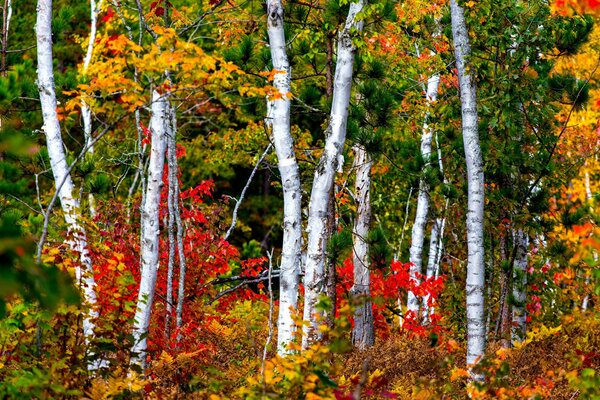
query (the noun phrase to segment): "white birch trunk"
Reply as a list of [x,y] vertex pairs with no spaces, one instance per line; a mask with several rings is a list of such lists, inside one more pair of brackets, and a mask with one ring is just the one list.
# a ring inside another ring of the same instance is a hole
[[152,114],[150,123],[151,139],[150,159],[145,200],[141,215],[142,238],[141,243],[141,277],[133,330],[133,341],[131,364],[145,367],[147,343],[146,337],[150,320],[158,268],[159,264],[159,218],[160,196],[161,191],[165,156],[165,136],[169,122],[169,101],[155,90],[152,99]]
[[[176,240],[177,238],[177,249],[179,257],[179,273],[178,292],[176,312],[176,325],[178,332],[177,341],[181,341],[181,329],[183,321],[183,309],[185,297],[186,262],[183,239],[184,235],[184,229],[181,218],[181,211],[179,203],[180,197],[180,187],[178,179],[178,161],[175,153],[174,162],[174,175],[175,189],[173,206],[177,231]],[[176,150],[177,121],[176,108],[171,107],[171,127],[173,138],[173,144]]]
[[[175,224],[175,214],[180,211],[175,208],[175,204],[177,193],[177,186],[178,182],[177,171],[176,144],[176,133],[171,122],[166,133],[167,148],[168,180],[168,224],[167,228],[168,234],[168,247],[167,280],[166,305],[165,330],[166,339],[168,340],[170,336],[170,329],[173,312],[173,278],[174,272],[176,251]],[[170,111],[173,112],[172,108]]]
[[[423,273],[422,268],[423,246],[429,208],[429,187],[425,179],[421,178],[419,184],[419,190],[416,213],[411,235],[411,246],[409,251],[410,259],[410,279],[417,284],[421,281],[418,275]],[[430,160],[432,149],[432,135],[433,131],[428,125],[427,120],[429,116],[429,112],[426,113],[423,127],[421,143],[421,154],[425,162],[423,169],[424,171],[430,164]],[[440,79],[439,74],[434,74],[428,79],[426,95],[427,104],[431,104],[437,98],[438,88]],[[419,312],[419,300],[412,291],[408,291],[407,309],[417,317]]]
[[[429,254],[425,277],[427,279],[434,278],[436,273],[436,266],[437,254],[439,250],[438,246],[442,220],[441,218],[437,218],[433,224],[430,236]],[[422,321],[425,325],[430,322],[429,318],[431,313],[433,313],[433,307],[429,305],[430,295],[425,295],[423,299],[422,310]]]
[[305,289],[304,316],[304,327],[302,347],[307,348],[318,336],[319,317],[324,313],[316,307],[319,298],[324,292],[324,265],[328,238],[326,236],[327,227],[329,198],[335,175],[339,165],[346,137],[346,128],[351,91],[354,60],[354,56],[356,49],[352,42],[352,36],[353,32],[362,30],[363,22],[356,18],[365,5],[365,0],[359,0],[350,4],[350,8],[344,26],[340,31],[338,38],[337,58],[332,106],[329,123],[326,134],[325,148],[315,171],[309,206],[307,256],[304,281]]
[[[471,54],[467,28],[463,9],[458,5],[456,0],[450,0],[453,40],[459,81],[462,115],[462,129],[467,169],[468,185],[467,232],[468,255],[466,284],[467,322],[467,366],[473,366],[484,356],[485,347],[484,280],[485,276],[483,230],[484,206],[484,177],[482,156],[479,142],[476,91],[472,65],[467,66],[467,59]],[[474,375],[474,379],[481,379],[479,375]]]
[[370,189],[371,185],[371,170],[372,162],[370,157],[364,148],[360,146],[354,146],[356,171],[355,194],[357,205],[356,217],[354,225],[353,244],[354,283],[351,291],[356,307],[354,314],[354,325],[352,333],[352,339],[353,345],[362,350],[374,345],[374,321],[370,296],[370,269],[368,237],[371,219]]
[[528,237],[521,229],[513,233],[516,247],[517,245],[513,274],[513,286],[512,291],[514,302],[512,313],[512,328],[511,330],[512,342],[521,342],[525,339],[526,331],[526,318],[527,314],[526,309],[526,290],[527,278],[528,256]]
[[294,338],[296,329],[292,314],[297,310],[298,299],[299,276],[301,267],[302,243],[301,193],[299,169],[294,151],[294,145],[290,129],[290,97],[291,69],[287,57],[283,15],[284,10],[280,0],[267,0],[267,25],[273,68],[281,72],[274,75],[273,85],[282,97],[268,102],[268,113],[266,123],[271,129],[274,144],[278,160],[278,168],[281,174],[284,202],[283,229],[283,239],[280,272],[280,305],[278,319],[277,351],[280,356],[289,353],[289,346]]
[[[47,148],[56,188],[59,192],[59,196],[70,238],[67,243],[79,256],[80,265],[75,266],[76,278],[82,289],[84,299],[90,310],[84,315],[83,324],[83,332],[87,344],[94,335],[94,321],[98,315],[94,308],[96,302],[95,283],[92,263],[87,246],[87,238],[85,228],[78,221],[80,214],[78,198],[74,195],[75,190],[73,181],[69,173],[57,113],[57,104],[54,81],[51,28],[52,14],[52,0],[39,0],[37,6],[36,34],[38,61],[37,80],[44,123],[43,130],[46,136]],[[101,361],[88,362],[88,369],[93,370],[103,366]]]
[[[97,29],[97,17],[102,5],[102,0],[97,3],[93,0],[90,0],[90,18],[91,20],[89,40],[86,53],[83,62],[82,74],[85,76],[91,60],[93,53]],[[83,98],[81,101],[81,112],[84,134],[85,144],[90,154],[94,154],[94,147],[90,144],[92,140],[92,116],[91,109]],[[94,195],[90,193],[88,196],[89,208],[90,214],[92,218],[96,215]]]
[[[591,211],[593,212],[593,195],[591,189],[590,179],[589,172],[586,170],[584,174],[584,181],[586,196],[587,201]],[[581,307],[582,312],[588,310],[589,298],[589,294],[586,293],[583,299]],[[590,273],[586,272],[585,282],[586,290],[590,282]],[[598,255],[596,251],[592,249],[592,254],[594,261],[597,261]]]

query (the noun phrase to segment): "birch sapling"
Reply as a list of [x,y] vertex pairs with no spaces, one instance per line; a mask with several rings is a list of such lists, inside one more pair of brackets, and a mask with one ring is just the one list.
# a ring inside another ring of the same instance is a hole
[[352,339],[353,345],[362,350],[374,345],[374,320],[370,295],[370,266],[368,238],[371,219],[371,204],[370,200],[371,180],[371,168],[372,164],[371,157],[361,145],[354,146],[356,175],[355,190],[356,206],[357,208],[353,234],[353,256],[354,284],[351,290],[356,308],[354,314],[354,324],[352,332]]
[[358,32],[362,31],[363,21],[358,17],[365,4],[364,0],[351,3],[345,23],[338,36],[338,43],[337,60],[335,73],[333,98],[329,123],[326,134],[325,148],[315,171],[309,206],[307,252],[304,281],[305,289],[304,316],[304,326],[302,344],[302,348],[306,348],[319,336],[317,328],[323,313],[317,306],[318,298],[324,293],[325,285],[324,268],[328,238],[326,234],[327,228],[329,199],[335,175],[338,168],[346,137],[346,128],[352,83],[354,59],[356,48],[352,41],[353,32]]
[[145,200],[141,214],[142,239],[141,244],[141,277],[136,310],[134,318],[132,355],[131,364],[145,367],[147,343],[147,336],[155,290],[155,286],[159,264],[159,212],[166,144],[166,134],[169,121],[169,103],[165,96],[154,90],[151,105],[152,114],[150,122],[151,144]]
[[[52,0],[39,0],[37,6],[36,34],[38,62],[37,79],[43,118],[43,130],[46,138],[47,148],[56,189],[59,193],[59,197],[68,229],[68,246],[79,255],[79,265],[75,266],[76,279],[82,289],[85,302],[91,309],[84,315],[83,326],[83,333],[87,344],[94,335],[94,321],[98,315],[94,308],[96,301],[95,282],[93,272],[93,267],[88,248],[86,230],[80,222],[80,206],[78,198],[74,196],[75,190],[74,184],[69,172],[57,112],[57,104],[54,81],[51,26],[52,18]],[[91,361],[88,365],[88,369],[93,370],[102,366],[102,361]]]
[[292,316],[298,305],[298,290],[301,265],[302,245],[301,191],[299,170],[294,151],[294,144],[290,129],[290,96],[291,70],[287,56],[284,25],[284,11],[281,0],[267,0],[267,23],[269,42],[273,67],[277,72],[274,76],[273,85],[277,90],[276,98],[268,99],[268,113],[265,124],[270,127],[278,161],[278,167],[282,182],[284,202],[283,231],[283,239],[280,272],[280,303],[278,321],[277,351],[280,356],[289,353],[289,346],[293,340],[296,329]]
[[[459,84],[462,116],[462,130],[467,170],[468,188],[468,201],[466,221],[468,254],[467,263],[466,291],[467,321],[467,365],[470,369],[483,357],[485,348],[484,280],[485,276],[483,231],[484,205],[484,177],[483,164],[478,132],[478,125],[476,86],[473,74],[473,66],[468,64],[468,59],[471,54],[467,27],[463,8],[459,6],[456,0],[450,0],[452,32]],[[473,378],[477,380],[482,379],[481,375],[472,373]]]

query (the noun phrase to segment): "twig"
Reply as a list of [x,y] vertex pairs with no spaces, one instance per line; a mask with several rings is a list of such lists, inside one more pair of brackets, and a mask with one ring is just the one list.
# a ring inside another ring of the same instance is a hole
[[237,220],[237,215],[240,205],[243,200],[247,190],[248,189],[253,178],[260,165],[270,150],[271,150],[272,144],[270,143],[262,154],[257,162],[246,183],[246,184],[241,193],[239,199],[234,199],[236,202],[233,212],[232,221],[231,225],[222,239],[226,241],[234,230]]

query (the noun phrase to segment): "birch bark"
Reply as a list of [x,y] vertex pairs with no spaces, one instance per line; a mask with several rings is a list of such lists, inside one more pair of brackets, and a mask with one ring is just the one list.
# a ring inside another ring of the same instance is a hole
[[355,146],[355,165],[356,171],[355,194],[357,205],[356,217],[354,225],[353,246],[354,284],[351,291],[356,307],[354,315],[354,325],[352,333],[352,341],[355,346],[362,350],[374,344],[374,322],[370,294],[370,275],[369,248],[367,240],[369,232],[371,217],[370,189],[371,183],[371,170],[372,162],[370,157],[364,148],[360,146]]
[[[74,196],[75,191],[74,184],[69,172],[56,109],[57,105],[54,80],[53,65],[51,25],[52,17],[52,0],[39,0],[37,6],[36,34],[38,59],[37,80],[44,125],[42,129],[45,133],[49,158],[56,188],[59,192],[59,196],[70,239],[66,242],[79,256],[80,265],[75,266],[76,278],[82,288],[84,300],[91,309],[84,315],[83,326],[83,332],[87,343],[94,335],[94,321],[98,315],[94,308],[96,301],[95,284],[92,261],[88,250],[86,230],[79,222],[80,214],[78,197]],[[87,368],[93,370],[98,368],[102,365],[102,361],[90,361]]]
[[[483,233],[484,201],[484,182],[483,163],[479,141],[476,90],[472,65],[467,66],[468,58],[471,53],[466,23],[463,9],[458,5],[456,0],[450,0],[452,30],[459,83],[462,114],[462,129],[467,169],[468,184],[467,233],[468,256],[466,286],[467,320],[467,365],[470,367],[477,363],[484,354],[485,346],[484,280],[485,274]],[[473,375],[474,379],[481,379],[481,376]]]
[[[102,3],[102,0],[97,3],[93,0],[90,0],[90,17],[91,23],[89,40],[85,57],[83,63],[83,68],[82,72],[84,76],[86,75],[93,53],[97,29],[97,17],[100,11]],[[88,149],[88,153],[93,154],[94,152],[94,147],[90,144],[92,140],[92,116],[91,109],[83,98],[81,101],[81,111],[84,134],[85,144]],[[96,215],[95,204],[95,198],[91,192],[88,196],[89,210],[92,218]]]
[[150,122],[151,139],[150,160],[148,170],[145,201],[141,215],[142,238],[141,243],[141,278],[136,310],[134,318],[132,355],[131,364],[145,367],[147,343],[146,337],[149,325],[159,262],[159,211],[165,153],[165,138],[169,121],[169,101],[155,90],[152,99],[152,114]]
[[[413,226],[411,236],[411,246],[409,251],[410,257],[410,279],[417,284],[421,281],[419,275],[423,273],[422,269],[423,247],[429,209],[429,186],[423,177],[419,183],[419,190],[415,220]],[[423,170],[429,168],[432,149],[432,137],[433,131],[427,122],[429,115],[427,111],[423,127],[421,143],[421,154],[425,162]],[[434,74],[428,80],[426,94],[426,98],[428,105],[435,101],[437,97],[438,89],[440,78],[439,74]],[[408,296],[407,307],[409,311],[413,313],[415,317],[419,314],[419,300],[412,291],[408,290]]]
[[283,17],[284,12],[281,0],[267,0],[267,25],[273,68],[280,72],[275,74],[273,85],[279,92],[280,98],[268,101],[267,125],[271,127],[272,136],[278,160],[278,167],[282,182],[284,202],[283,231],[283,239],[280,272],[280,304],[278,322],[277,352],[281,355],[289,353],[289,345],[293,341],[296,329],[293,319],[293,312],[297,309],[298,299],[299,276],[301,267],[302,239],[301,194],[299,170],[294,151],[294,145],[290,129],[290,95],[291,69],[287,57]]
[[517,246],[513,275],[513,287],[512,291],[514,302],[512,313],[512,328],[511,330],[512,342],[521,342],[525,339],[526,329],[526,291],[527,277],[528,255],[528,237],[522,230],[514,231],[515,246]]
[[304,280],[305,290],[304,317],[305,324],[303,334],[302,347],[306,348],[319,336],[317,328],[323,312],[316,307],[319,297],[323,294],[325,281],[324,272],[325,253],[328,239],[326,234],[328,217],[327,212],[330,193],[333,184],[335,173],[338,167],[346,137],[346,126],[351,92],[355,47],[352,42],[352,32],[362,30],[363,22],[358,18],[358,14],[363,8],[365,1],[360,0],[351,3],[345,24],[339,33],[333,99],[329,123],[326,134],[325,148],[315,171],[309,206],[307,255]]

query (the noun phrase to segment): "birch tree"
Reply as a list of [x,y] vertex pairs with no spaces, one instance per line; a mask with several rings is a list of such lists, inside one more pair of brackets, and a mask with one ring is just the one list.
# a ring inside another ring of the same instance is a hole
[[513,285],[512,292],[514,301],[512,313],[512,325],[511,334],[513,342],[521,342],[525,339],[526,329],[526,319],[527,315],[526,308],[526,299],[527,270],[528,262],[528,238],[526,233],[521,230],[514,231],[515,246],[517,246],[513,276]]
[[280,271],[280,303],[278,321],[278,329],[277,350],[280,355],[286,354],[295,334],[295,326],[292,316],[297,307],[298,301],[299,274],[301,266],[302,240],[301,192],[299,170],[294,151],[294,145],[290,129],[290,94],[291,70],[287,56],[284,26],[284,10],[280,0],[267,0],[267,26],[273,67],[277,72],[274,76],[273,86],[277,89],[277,98],[268,100],[268,107],[267,124],[270,128],[278,160],[278,167],[281,177],[284,201],[283,232],[283,239]]
[[374,323],[372,307],[370,299],[370,267],[368,240],[371,217],[371,204],[370,200],[371,180],[371,169],[372,163],[371,158],[364,147],[358,145],[354,147],[356,175],[355,190],[356,203],[357,208],[353,234],[353,251],[354,283],[351,292],[355,300],[356,308],[354,314],[354,325],[352,333],[352,343],[360,349],[364,349],[374,344]]
[[[82,69],[82,73],[85,77],[92,58],[96,38],[97,26],[97,18],[102,5],[102,0],[98,1],[98,3],[94,0],[90,0],[90,34],[85,57],[84,57]],[[85,144],[88,148],[88,153],[93,154],[95,149],[91,143],[92,137],[92,113],[90,108],[82,97],[81,104],[81,116],[83,125]],[[88,197],[90,214],[93,218],[95,214],[95,202],[93,194],[89,193]]]
[[[67,242],[70,248],[78,254],[79,264],[75,266],[76,279],[82,289],[85,302],[90,308],[83,317],[83,333],[87,344],[94,337],[95,320],[98,315],[94,308],[96,301],[95,284],[92,261],[89,252],[85,227],[80,222],[80,204],[78,199],[75,195],[75,188],[68,166],[57,113],[57,104],[54,80],[51,25],[52,21],[52,0],[39,0],[37,6],[36,34],[38,66],[37,73],[37,83],[39,91],[43,120],[43,129],[46,139],[47,149],[56,189],[59,193],[59,197],[67,226],[69,238]],[[88,364],[88,369],[93,370],[101,366],[103,362],[91,360]]]
[[[429,210],[429,186],[424,177],[421,177],[419,184],[419,194],[418,192],[416,215],[411,234],[410,261],[410,276],[413,281],[418,283],[420,279],[417,274],[422,274],[423,245],[427,223],[427,218]],[[425,163],[423,170],[427,169],[430,164],[429,160],[432,152],[432,139],[433,131],[427,122],[429,115],[429,111],[425,116],[425,120],[423,127],[420,152]],[[440,78],[439,74],[435,73],[428,79],[426,91],[426,96],[427,104],[430,105],[437,97],[438,89]],[[417,317],[419,310],[419,300],[412,291],[408,291],[407,309]]]
[[155,286],[159,264],[159,218],[160,196],[163,180],[163,173],[166,145],[166,137],[168,130],[170,110],[168,99],[154,90],[152,97],[150,128],[151,136],[151,144],[145,200],[141,212],[141,226],[142,230],[141,247],[141,277],[136,310],[134,318],[133,335],[133,341],[131,364],[144,367],[145,363],[147,344],[146,336],[148,332],[155,290]]
[[[455,0],[450,0],[452,32],[459,84],[462,118],[462,130],[467,170],[468,188],[468,201],[466,223],[468,253],[466,287],[467,323],[467,354],[466,363],[470,367],[477,363],[484,354],[485,346],[484,280],[485,274],[483,233],[484,201],[484,181],[483,164],[478,132],[477,100],[475,83],[472,65],[468,64],[468,58],[471,54],[468,32],[463,9]],[[479,375],[474,375],[474,379],[480,379]]]
[[302,344],[303,349],[318,337],[318,321],[322,314],[317,308],[318,299],[324,292],[325,286],[324,266],[326,257],[328,210],[329,199],[336,171],[340,165],[340,160],[346,137],[346,128],[352,83],[354,59],[356,48],[352,41],[353,32],[362,30],[363,22],[358,16],[365,4],[364,0],[351,3],[345,23],[338,35],[337,52],[337,60],[335,73],[333,98],[329,122],[326,132],[325,148],[315,171],[309,206],[307,252],[304,283],[305,287],[304,319],[305,323]]

